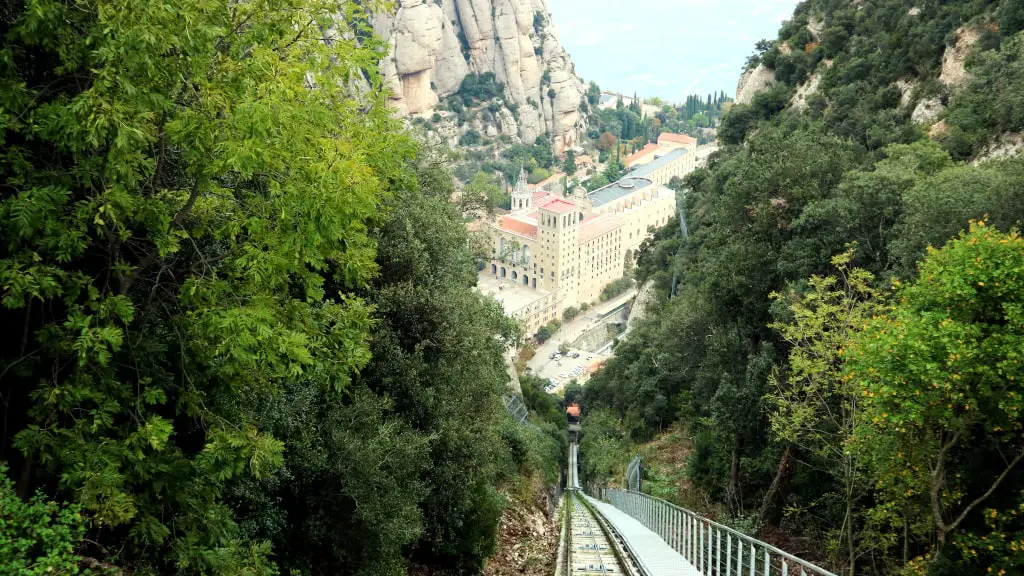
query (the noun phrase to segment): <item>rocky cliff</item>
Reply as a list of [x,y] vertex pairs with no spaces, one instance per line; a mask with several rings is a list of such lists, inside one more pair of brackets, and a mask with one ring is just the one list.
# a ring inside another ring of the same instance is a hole
[[454,94],[467,74],[492,72],[504,86],[507,101],[518,109],[515,125],[507,127],[530,144],[540,135],[550,134],[556,151],[573,146],[585,131],[585,117],[579,110],[585,89],[575,73],[572,62],[560,43],[544,0],[400,0],[393,12],[374,16],[375,32],[390,42],[390,53],[381,65],[392,96],[392,104],[404,115],[417,115],[432,111],[441,98]]

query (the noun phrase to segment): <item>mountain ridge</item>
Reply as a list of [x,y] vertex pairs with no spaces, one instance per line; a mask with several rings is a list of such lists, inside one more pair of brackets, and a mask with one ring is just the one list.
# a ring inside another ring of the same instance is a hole
[[575,146],[586,133],[586,119],[580,110],[586,91],[568,54],[562,46],[544,0],[401,0],[393,12],[376,14],[373,23],[375,33],[389,42],[390,50],[380,66],[391,95],[389,102],[402,114],[408,116],[430,116],[443,99],[456,93],[466,75],[491,73],[504,88],[505,105],[516,110],[516,118],[510,123],[507,118],[502,127],[515,133],[522,142],[533,143],[538,136],[549,135],[556,153]]

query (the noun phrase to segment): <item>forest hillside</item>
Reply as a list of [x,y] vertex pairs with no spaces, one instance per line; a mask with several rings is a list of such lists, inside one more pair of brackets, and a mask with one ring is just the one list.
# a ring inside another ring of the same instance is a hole
[[637,280],[654,282],[660,296],[644,322],[615,349],[615,356],[584,390],[584,466],[589,482],[615,482],[633,447],[672,429],[687,457],[678,497],[738,527],[769,537],[799,539],[828,566],[848,574],[1018,574],[1024,565],[1024,480],[1022,423],[1024,324],[1024,244],[1018,232],[1024,213],[1024,159],[1014,156],[1024,123],[1024,6],[1018,2],[906,2],[899,0],[810,0],[800,4],[774,40],[758,42],[733,104],[717,129],[722,149],[687,180],[682,210],[688,234],[684,239],[678,219],[663,228],[640,251]]

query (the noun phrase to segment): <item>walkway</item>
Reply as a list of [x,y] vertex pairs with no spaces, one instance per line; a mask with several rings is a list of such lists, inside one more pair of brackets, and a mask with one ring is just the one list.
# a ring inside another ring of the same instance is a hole
[[651,576],[701,576],[701,573],[688,562],[659,536],[628,515],[612,505],[596,500],[578,492],[614,529],[632,552],[647,574]]

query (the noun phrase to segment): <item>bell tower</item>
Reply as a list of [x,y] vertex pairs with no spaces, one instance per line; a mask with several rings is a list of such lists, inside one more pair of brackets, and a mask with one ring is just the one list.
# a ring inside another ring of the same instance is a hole
[[513,212],[531,208],[533,194],[528,185],[527,175],[524,168],[521,167],[520,174],[512,192],[511,205]]

